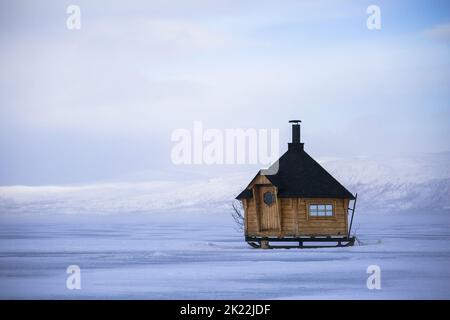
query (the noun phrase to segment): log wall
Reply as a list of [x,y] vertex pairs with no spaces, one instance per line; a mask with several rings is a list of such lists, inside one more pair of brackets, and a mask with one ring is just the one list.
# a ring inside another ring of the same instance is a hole
[[[277,217],[279,217],[277,228],[272,230],[264,230],[261,225],[261,221],[266,218],[262,216],[262,204],[259,200],[260,195],[256,191],[253,198],[244,200],[245,218],[245,225],[246,235],[253,236],[276,236],[280,237],[289,236],[309,236],[346,235],[348,228],[347,208],[349,203],[349,199],[319,198],[277,198],[277,202],[272,204],[273,210],[277,211]],[[315,217],[309,215],[309,204],[333,204],[333,216],[327,217]],[[278,216],[279,211],[282,215]]]

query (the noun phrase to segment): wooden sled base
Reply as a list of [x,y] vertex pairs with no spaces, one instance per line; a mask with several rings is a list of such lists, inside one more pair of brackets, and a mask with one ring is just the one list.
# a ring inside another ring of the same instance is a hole
[[[264,237],[258,237],[246,236],[245,239],[248,244],[253,248],[272,249],[283,248],[287,249],[292,248],[316,248],[339,247],[344,247],[353,246],[355,241],[355,237],[331,237],[333,236],[325,237],[290,237],[286,238]],[[275,245],[269,244],[272,242],[292,242],[292,244],[286,245]]]

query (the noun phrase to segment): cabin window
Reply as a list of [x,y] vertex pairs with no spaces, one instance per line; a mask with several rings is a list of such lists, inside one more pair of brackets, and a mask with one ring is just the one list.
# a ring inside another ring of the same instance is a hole
[[265,192],[263,196],[263,199],[264,203],[270,206],[274,201],[274,196],[272,192]]
[[310,204],[309,207],[309,214],[310,216],[321,217],[326,217],[333,216],[333,205],[331,204]]

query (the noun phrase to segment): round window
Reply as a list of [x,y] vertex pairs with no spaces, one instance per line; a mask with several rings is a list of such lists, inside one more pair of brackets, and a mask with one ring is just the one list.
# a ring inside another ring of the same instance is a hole
[[273,204],[274,200],[274,196],[272,192],[265,192],[263,196],[263,200],[265,204],[269,205]]

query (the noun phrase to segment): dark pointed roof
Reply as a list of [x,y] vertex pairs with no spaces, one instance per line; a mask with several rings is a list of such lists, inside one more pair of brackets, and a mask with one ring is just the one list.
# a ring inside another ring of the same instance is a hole
[[[278,162],[279,166],[277,174],[271,175],[265,175],[273,185],[278,188],[278,197],[284,197],[321,198],[337,198],[354,199],[354,196],[342,185],[334,178],[318,163],[303,150],[303,143],[290,143],[287,152],[282,155]],[[253,198],[252,190],[246,189],[236,197],[236,199]],[[273,164],[269,171],[273,168]]]

